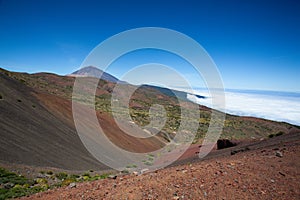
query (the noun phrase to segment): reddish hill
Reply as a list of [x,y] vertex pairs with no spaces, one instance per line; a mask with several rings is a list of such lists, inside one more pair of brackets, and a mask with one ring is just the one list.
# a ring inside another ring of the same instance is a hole
[[[39,74],[31,75],[14,73],[3,71],[0,74],[0,89],[1,98],[0,103],[1,115],[0,122],[1,126],[0,137],[2,138],[0,142],[0,163],[6,163],[23,164],[32,166],[51,167],[73,170],[87,170],[92,169],[99,170],[108,168],[99,162],[86,150],[78,136],[75,129],[71,109],[71,103],[70,99],[66,98],[67,92],[63,94],[62,87],[66,88],[74,78],[66,78],[51,74]],[[135,151],[150,151],[159,148],[164,145],[163,140],[155,137],[148,140],[138,139],[134,139],[128,135],[123,133],[115,124],[113,119],[109,114],[98,112],[99,119],[108,137],[115,143],[128,150]],[[54,96],[53,92],[57,92]]]

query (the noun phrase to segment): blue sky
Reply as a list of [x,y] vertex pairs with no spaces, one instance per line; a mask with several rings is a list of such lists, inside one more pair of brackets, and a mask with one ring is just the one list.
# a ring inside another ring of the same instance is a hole
[[[60,74],[67,74],[77,69],[91,50],[104,40],[113,35],[129,29],[141,27],[163,27],[173,29],[189,36],[201,44],[211,56],[219,69],[226,88],[295,91],[300,91],[299,77],[300,73],[300,2],[287,0],[261,1],[252,0],[248,1],[209,1],[205,0],[191,1],[164,1],[152,0],[138,1],[134,0],[128,1],[64,1],[0,0],[0,66],[9,70],[26,72],[30,73],[44,71]],[[130,56],[124,62],[123,70],[111,70],[114,75],[120,76],[122,71],[127,71],[126,63],[131,63],[130,59],[142,58],[138,52],[136,56]],[[159,58],[158,62],[173,57],[159,51],[149,53]],[[186,69],[179,60],[175,68],[183,74]],[[191,81],[195,87],[201,86],[196,79]],[[145,51],[142,56],[147,57],[147,51]],[[137,62],[148,61],[143,58]]]

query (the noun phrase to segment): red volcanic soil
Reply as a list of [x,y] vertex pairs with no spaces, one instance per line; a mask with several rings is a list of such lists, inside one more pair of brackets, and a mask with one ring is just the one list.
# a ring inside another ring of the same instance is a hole
[[[126,150],[134,152],[150,152],[160,148],[166,144],[159,138],[154,136],[154,137],[143,139],[145,138],[136,138],[125,133],[117,126],[112,116],[106,113],[97,112],[97,116],[101,127],[106,135],[113,143]],[[51,95],[41,93],[36,95],[41,102],[45,105],[45,107],[62,120],[66,122],[70,125],[74,127],[74,123],[73,121],[71,101],[66,99]],[[125,123],[124,121],[123,126],[127,127],[128,131],[133,132],[137,132],[139,131],[130,126],[130,123]],[[89,114],[84,112],[82,115],[89,119]],[[89,121],[86,121],[86,124],[92,125],[94,124],[89,124]]]
[[299,199],[300,195],[300,154],[299,150],[300,144],[300,134],[288,134],[282,136],[250,145],[248,151],[240,151],[234,155],[227,154],[242,147],[235,147],[227,149],[227,153],[221,150],[209,156],[204,160],[179,165],[137,176],[132,174],[130,175],[119,176],[115,179],[108,179],[84,183],[79,183],[74,187],[67,187],[59,188],[20,199],[41,199],[45,200],[64,199],[295,199]]

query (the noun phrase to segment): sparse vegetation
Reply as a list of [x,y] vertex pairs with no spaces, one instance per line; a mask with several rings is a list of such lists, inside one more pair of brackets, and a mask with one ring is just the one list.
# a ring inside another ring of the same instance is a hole
[[24,84],[26,81],[24,79],[20,79],[19,81]]
[[279,136],[285,134],[283,133],[285,132],[281,131],[275,134],[271,134],[267,137],[271,138]]
[[36,193],[48,189],[44,184],[38,183],[30,179],[28,179],[23,176],[9,171],[3,168],[0,168],[0,200],[4,199],[13,198],[24,196]]
[[46,174],[51,175],[53,175],[53,172],[51,171],[47,171]]
[[137,165],[133,164],[130,164],[125,167],[127,168],[137,168]]
[[55,175],[57,179],[58,178],[59,180],[63,180],[67,178],[68,176],[68,174],[64,172],[61,172]]
[[142,160],[142,162],[146,165],[150,166],[153,165],[154,157],[156,157],[152,154],[148,154],[147,157],[147,159],[146,160]]
[[[0,167],[0,200],[19,197],[33,194],[39,192],[44,191],[50,188],[61,187],[70,185],[72,183],[87,181],[93,181],[106,178],[110,175],[107,173],[99,175],[100,174],[91,175],[87,172],[81,175],[73,174],[68,174],[65,172],[60,172],[55,174],[51,171],[40,171],[40,175],[41,174],[45,175],[45,178],[30,179],[18,174],[9,171],[5,169]],[[50,181],[52,184],[50,185]]]

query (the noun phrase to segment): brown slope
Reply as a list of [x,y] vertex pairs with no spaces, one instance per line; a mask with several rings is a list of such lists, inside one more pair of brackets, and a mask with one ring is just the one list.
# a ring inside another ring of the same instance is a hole
[[0,161],[14,163],[36,166],[55,167],[59,168],[84,170],[89,169],[103,169],[107,168],[94,159],[87,151],[82,144],[73,127],[58,118],[57,116],[45,109],[34,95],[34,91],[20,82],[13,79],[0,72],[0,93],[2,97],[0,101],[0,152]]
[[[51,94],[59,88],[66,84],[68,85],[73,79],[68,78],[65,79],[53,74],[40,74],[34,75],[14,74],[17,78],[8,77],[5,73],[1,73],[1,89],[0,93],[3,98],[0,103],[1,109],[1,134],[0,161],[4,162],[38,166],[52,167],[77,170],[102,169],[106,168],[92,157],[86,150],[78,136],[73,121],[71,101],[63,97]],[[98,112],[99,121],[107,137],[115,144],[124,149],[135,152],[149,152],[161,148],[164,144],[164,140],[157,137],[153,137],[149,139],[137,139],[124,133],[118,128],[110,114]],[[19,81],[20,76],[26,80],[27,85],[35,84],[35,76],[38,76],[39,81],[44,80],[36,86],[51,84],[48,90],[33,89],[25,85],[23,81]],[[131,132],[136,131],[130,125],[130,123],[123,123]]]
[[[157,137],[152,137],[148,139],[139,138],[135,138],[123,132],[118,126],[115,122],[113,118],[110,114],[99,112],[97,112],[97,116],[101,127],[106,135],[113,143],[126,150],[134,152],[150,152],[160,148],[164,145],[164,141]],[[36,96],[48,110],[56,116],[63,121],[67,122],[70,126],[74,127],[73,117],[72,114],[71,101],[52,95],[42,93],[38,93]],[[135,127],[131,127],[130,123],[123,122],[123,126],[127,126],[126,127],[128,131],[135,132],[139,131],[133,128]],[[89,117],[86,112],[82,114],[87,118]],[[90,123],[87,120],[86,124]]]

